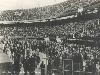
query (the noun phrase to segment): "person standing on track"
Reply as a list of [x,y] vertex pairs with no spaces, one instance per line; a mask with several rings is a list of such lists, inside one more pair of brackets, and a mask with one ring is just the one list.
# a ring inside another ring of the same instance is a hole
[[45,75],[45,65],[43,61],[42,62],[40,66],[41,68],[41,75]]
[[29,74],[30,75],[35,75],[35,60],[36,60],[34,56],[35,55],[32,55],[29,60],[30,69]]
[[27,58],[23,59],[23,63],[24,73],[25,71],[24,75],[27,75],[27,72],[29,72],[30,66],[29,62],[30,58],[31,57],[27,56],[25,57]]

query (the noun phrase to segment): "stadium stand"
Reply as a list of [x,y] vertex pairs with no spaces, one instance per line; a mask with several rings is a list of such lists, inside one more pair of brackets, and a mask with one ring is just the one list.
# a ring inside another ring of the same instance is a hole
[[29,20],[44,19],[55,18],[64,16],[68,16],[70,14],[74,11],[76,12],[78,11],[75,11],[79,9],[77,8],[84,7],[91,4],[95,2],[95,1],[98,2],[98,0],[68,0],[70,1],[66,1],[52,6],[41,7],[39,8],[29,9],[25,9],[11,10],[4,11],[0,13],[0,20],[3,21],[17,21],[22,20],[20,21],[25,20]]
[[[48,55],[49,61],[52,63],[47,65],[52,65],[52,69],[57,69],[57,70],[59,74],[55,74],[58,75],[62,75],[63,70],[62,61],[64,59],[72,59],[74,63],[74,67],[72,72],[80,71],[84,71],[85,74],[81,74],[84,75],[89,75],[88,73],[92,72],[92,75],[98,75],[94,73],[100,72],[95,70],[96,66],[94,67],[93,65],[94,70],[94,71],[89,68],[90,66],[90,64],[94,65],[98,64],[98,59],[100,59],[100,45],[99,47],[100,41],[99,42],[100,36],[100,16],[98,16],[99,13],[98,5],[95,5],[95,4],[99,3],[98,0],[70,0],[56,5],[43,7],[40,8],[28,9],[9,10],[1,12],[0,19],[2,21],[7,21],[8,23],[9,24],[1,23],[0,26],[0,36],[3,36],[2,43],[6,44],[5,45],[3,51],[3,52],[7,54],[8,51],[12,52],[9,54],[12,59],[13,59],[13,53],[25,56],[25,51],[33,51],[37,49],[38,48],[40,52],[44,52],[43,53]],[[83,10],[82,14],[78,13],[78,10],[81,5],[85,10]],[[95,6],[94,8],[93,6],[91,11],[90,8],[86,8],[89,6],[91,7],[91,3],[92,4],[94,3]],[[61,39],[61,42],[57,42],[56,37],[59,36],[57,37]],[[49,42],[47,41],[45,41],[45,37],[48,40],[48,36],[51,40]],[[77,68],[78,66],[79,65],[75,66],[78,63],[80,63],[80,68]],[[95,8],[96,6],[98,11],[94,13]],[[82,65],[85,61],[87,64],[86,66]],[[49,66],[48,73],[49,74],[50,72],[50,68]],[[38,22],[34,22],[34,20],[38,20]],[[84,57],[81,59],[80,55]],[[71,17],[71,15],[75,15],[74,16],[74,17]],[[75,17],[75,16],[77,13],[77,17]],[[54,19],[52,22],[51,19]],[[89,9],[90,11],[86,11]],[[70,73],[67,75],[71,75]],[[69,18],[67,17],[70,16]],[[90,63],[91,62],[92,62],[94,63]],[[78,74],[73,74],[76,75]],[[84,69],[85,67],[85,71]]]

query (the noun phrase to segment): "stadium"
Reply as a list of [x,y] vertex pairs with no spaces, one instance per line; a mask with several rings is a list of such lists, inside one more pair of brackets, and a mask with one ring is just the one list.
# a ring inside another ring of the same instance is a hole
[[[12,71],[7,70],[7,71],[2,70],[0,73],[1,75],[5,75],[6,73],[5,72],[9,73],[11,75],[100,75],[100,48],[99,43],[100,45],[100,14],[100,1],[98,0],[69,0],[64,2],[53,5],[42,7],[30,9],[7,10],[0,12],[0,53],[3,53],[7,55],[11,59],[12,65]],[[2,67],[0,67],[1,71]],[[3,63],[0,62],[2,65]]]

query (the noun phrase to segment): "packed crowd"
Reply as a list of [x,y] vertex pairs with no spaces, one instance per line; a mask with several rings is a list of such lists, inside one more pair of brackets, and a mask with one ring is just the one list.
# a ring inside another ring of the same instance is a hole
[[[39,63],[40,61],[39,56],[39,52],[46,54],[47,54],[48,62],[47,66],[48,72],[49,75],[51,75],[52,72],[55,72],[54,69],[56,69],[60,75],[65,70],[63,69],[73,70],[69,67],[71,67],[71,66],[63,68],[62,64],[63,65],[69,65],[67,64],[63,64],[63,60],[65,59],[69,59],[73,60],[73,69],[75,71],[79,70],[78,71],[90,72],[94,75],[99,71],[99,55],[100,57],[99,51],[100,51],[98,46],[90,46],[83,44],[82,45],[80,44],[71,43],[63,42],[63,39],[61,42],[51,41],[46,42],[45,40],[36,38],[43,38],[50,37],[50,35],[60,36],[58,37],[63,38],[64,38],[65,35],[67,39],[68,38],[75,39],[85,37],[83,36],[95,37],[99,37],[99,32],[100,28],[99,23],[99,19],[95,19],[91,20],[84,22],[83,21],[79,22],[68,23],[60,25],[56,25],[48,26],[50,25],[45,25],[45,27],[41,26],[33,26],[35,25],[29,26],[10,26],[2,25],[0,28],[0,35],[5,37],[2,39],[2,43],[4,44],[3,52],[7,54],[13,61],[14,66],[13,69],[16,74],[18,74],[20,71],[22,65],[24,68],[25,74],[27,74],[27,71],[31,73],[29,74],[34,74],[34,70]],[[36,60],[35,63],[36,61],[35,65],[30,62],[31,61],[35,62],[32,60]],[[42,62],[42,67],[45,68],[43,63]],[[26,67],[30,67],[29,69],[27,68],[26,70]],[[72,34],[77,34],[77,36],[75,35]],[[24,65],[27,64],[27,66]]]
[[100,1],[98,0],[83,0],[85,1],[79,0],[70,0],[68,1],[54,5],[50,6],[43,7],[30,9],[26,9],[12,10],[4,11],[0,13],[0,21],[17,21],[22,20],[20,21],[24,20],[28,20],[43,19],[52,18],[62,16],[66,16],[66,14],[70,12],[71,13],[73,11],[78,10],[78,8],[83,7],[95,2],[96,1]]
[[[12,74],[15,75],[19,75],[20,72],[22,67],[23,67],[24,71],[24,75],[28,75],[27,74],[29,71],[29,75],[35,75],[35,70],[39,64],[40,62],[39,50],[36,48],[32,48],[34,47],[32,43],[30,47],[30,43],[28,42],[24,42],[23,44],[22,40],[20,43],[20,40],[12,39],[9,40],[5,42],[1,42],[4,44],[4,48],[2,49],[3,51],[3,53],[7,54],[12,61],[13,62],[12,65]],[[44,65],[43,62],[42,65]],[[40,68],[42,68],[41,65]]]
[[[63,63],[65,59],[69,59],[73,60],[73,69],[74,73],[76,71],[83,71],[87,73],[87,72],[91,72],[94,75],[98,75],[95,73],[99,72],[99,66],[100,68],[99,64],[100,54],[99,55],[100,50],[99,48],[94,46],[95,47],[86,46],[88,45],[73,44],[73,43],[71,44],[67,43],[63,44],[55,42],[50,42],[46,43],[46,42],[42,40],[43,41],[33,40],[27,40],[27,42],[25,42],[18,40],[14,39],[10,39],[5,45],[3,51],[5,53],[13,60],[13,66],[14,64],[13,71],[14,69],[13,73],[14,72],[18,75],[20,71],[22,66],[23,66],[25,74],[27,74],[27,72],[30,72],[30,75],[35,73],[35,69],[38,65],[40,62],[39,52],[46,54],[47,54],[48,62],[48,64],[43,64],[43,68],[45,68],[44,65],[47,65],[47,70],[49,75],[51,75],[52,72],[57,73],[62,74],[63,71],[68,70],[72,71],[71,64],[72,63],[67,63],[63,64]],[[65,65],[64,70],[62,65]],[[55,71],[56,69],[56,72]]]
[[62,37],[66,36],[70,38],[80,38],[86,36],[91,37],[95,37],[99,36],[99,32],[100,26],[99,27],[100,21],[99,19],[93,19],[95,20],[90,20],[85,22],[83,21],[79,22],[67,23],[59,25],[60,24],[56,25],[50,25],[52,26],[48,25],[46,25],[42,26],[44,25],[34,26],[35,25],[29,26],[0,26],[0,35],[5,37],[8,36],[9,38],[12,37],[17,36],[22,37],[26,36],[33,37],[43,38],[48,37],[51,35]]
[[[46,68],[44,67],[47,66],[47,74],[50,75],[54,74],[61,75],[64,73],[64,75],[71,75],[70,72],[75,72],[74,73],[74,75],[78,75],[76,73],[77,71],[80,72],[80,75],[82,71],[84,73],[81,75],[89,75],[90,72],[93,75],[97,75],[98,72],[99,74],[100,68],[100,50],[99,45],[97,46],[90,46],[86,45],[82,42],[84,44],[70,43],[66,42],[62,39],[68,40],[66,39],[83,39],[86,37],[96,38],[99,38],[100,26],[100,19],[92,19],[92,20],[76,22],[67,23],[63,23],[60,25],[56,23],[58,25],[50,25],[52,24],[46,25],[33,25],[29,26],[23,25],[25,26],[19,24],[18,26],[16,25],[9,26],[5,25],[1,25],[0,28],[0,36],[3,36],[3,39],[2,39],[0,44],[3,44],[3,48],[0,48],[1,49],[3,53],[7,54],[12,60],[13,62],[12,71],[13,75],[19,75],[20,72],[22,67],[23,67],[24,71],[24,75],[28,75],[27,74],[29,71],[29,75],[35,75],[35,69],[39,66],[41,69],[41,75],[45,75]],[[27,20],[42,19],[62,16],[66,15],[67,12],[73,12],[71,11],[76,10],[81,6],[83,7],[92,3],[95,1],[99,1],[97,0],[83,0],[85,1],[79,0],[72,0],[59,4],[56,5],[39,8],[18,10],[11,10],[0,12],[0,20],[3,21],[10,21]],[[39,52],[46,54],[47,59],[45,59],[49,62],[46,64],[45,65],[43,61],[42,62],[40,65],[41,60],[40,59]],[[53,41],[45,41],[44,38],[51,37],[56,38],[54,37],[59,36],[60,39],[61,37],[61,42]],[[64,63],[66,60],[67,58],[68,62],[66,63]],[[88,39],[86,38],[85,41],[90,40],[89,38]],[[69,60],[69,58],[71,61],[71,63],[67,63],[70,62]],[[69,72],[66,72],[66,70],[69,71]],[[91,40],[95,42],[93,39]],[[98,39],[96,42],[98,41],[99,43]],[[57,9],[59,8],[60,10]],[[73,65],[72,63],[73,61]]]

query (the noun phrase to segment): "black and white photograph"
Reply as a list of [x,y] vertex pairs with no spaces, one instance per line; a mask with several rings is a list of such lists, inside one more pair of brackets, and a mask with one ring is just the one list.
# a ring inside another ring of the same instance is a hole
[[100,0],[0,0],[0,75],[100,75]]

